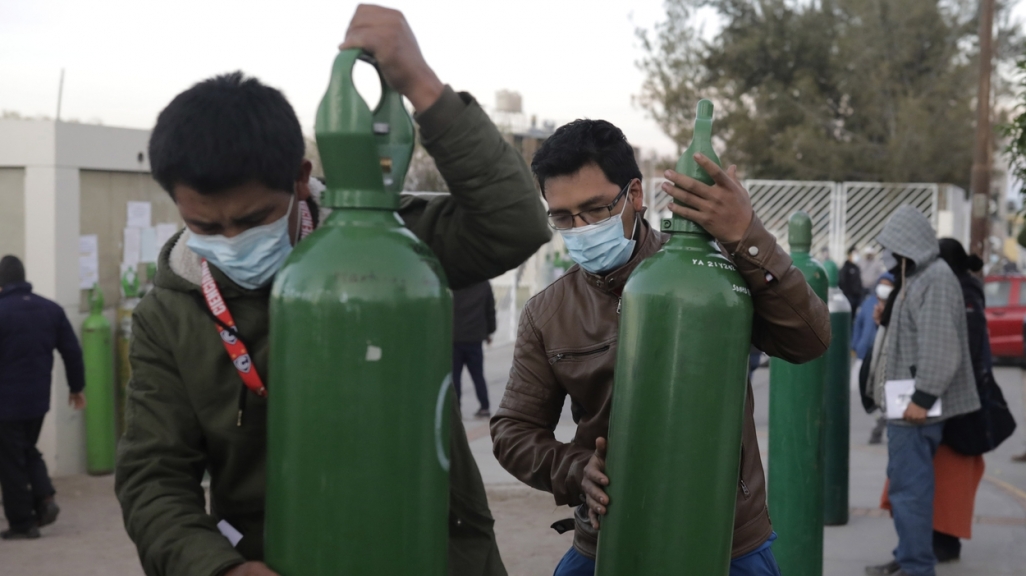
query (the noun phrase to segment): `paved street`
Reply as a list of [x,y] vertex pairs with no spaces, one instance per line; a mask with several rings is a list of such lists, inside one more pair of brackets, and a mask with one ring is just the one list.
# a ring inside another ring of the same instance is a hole
[[[113,477],[76,476],[56,479],[62,512],[58,523],[43,530],[44,538],[28,542],[0,542],[0,576],[134,576],[142,574],[132,545],[123,532],[119,508],[112,492]],[[492,456],[487,421],[465,418],[468,436],[486,482],[502,553],[511,576],[547,576],[570,545],[571,534],[558,535],[547,526],[556,520],[570,516],[567,508],[557,508],[549,495],[522,486],[499,466]],[[1026,465],[1010,463],[1010,456],[1026,449],[1026,433],[1021,429],[994,453],[987,455],[987,474],[977,497],[973,540],[964,542],[962,562],[938,567],[939,576],[1025,575],[1026,568]],[[825,529],[825,576],[858,576],[865,564],[886,561],[896,541],[892,522],[878,507],[886,463],[886,447],[865,445],[873,419],[863,413],[856,396],[852,395],[851,520],[847,526]],[[490,348],[486,353],[486,368],[492,406],[499,404],[513,354],[511,345]],[[999,368],[996,375],[1019,421],[1023,420],[1023,382],[1019,368]],[[756,415],[762,450],[767,448],[768,370],[760,369],[755,375]],[[463,376],[463,414],[471,415],[478,408],[468,376]],[[573,436],[573,423],[566,407],[556,435],[567,440]]]

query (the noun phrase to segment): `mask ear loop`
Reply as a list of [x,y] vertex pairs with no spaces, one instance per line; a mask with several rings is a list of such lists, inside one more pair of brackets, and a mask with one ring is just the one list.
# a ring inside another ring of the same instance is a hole
[[[630,240],[634,241],[638,231],[639,225],[639,221],[638,217],[641,213],[635,210],[635,215],[633,224],[632,233]],[[625,206],[624,211],[626,208],[626,203],[630,202],[630,191],[628,188],[628,192],[624,200],[625,202]],[[632,179],[631,184],[633,184],[634,179]]]

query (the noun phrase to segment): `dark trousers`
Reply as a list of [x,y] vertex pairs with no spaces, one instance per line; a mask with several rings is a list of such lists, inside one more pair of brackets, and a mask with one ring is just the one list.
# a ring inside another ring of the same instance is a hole
[[36,446],[44,418],[40,417],[35,419],[14,421],[0,421],[0,486],[2,493],[4,512],[12,530],[23,531],[37,524],[35,509],[46,498],[54,495],[55,491],[49,478],[46,466]]
[[461,343],[453,343],[453,382],[458,401],[461,397],[461,378],[464,365],[466,366],[474,383],[476,394],[482,410],[490,410],[486,381],[484,376],[483,359],[483,351],[482,342]]

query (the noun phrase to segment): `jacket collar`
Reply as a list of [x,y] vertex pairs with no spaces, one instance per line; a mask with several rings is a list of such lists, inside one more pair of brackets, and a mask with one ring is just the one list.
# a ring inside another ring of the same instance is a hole
[[657,252],[670,237],[654,230],[642,216],[640,222],[639,237],[635,251],[630,260],[619,268],[604,274],[595,274],[585,271],[582,267],[580,270],[587,284],[595,288],[619,297],[625,284],[629,277],[641,262]]
[[4,285],[0,291],[0,298],[19,293],[31,293],[32,289],[32,285],[27,282],[15,282]]

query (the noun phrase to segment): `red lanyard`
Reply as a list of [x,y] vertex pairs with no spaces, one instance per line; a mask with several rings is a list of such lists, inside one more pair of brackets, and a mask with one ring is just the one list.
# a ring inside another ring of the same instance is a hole
[[[267,390],[253,364],[252,359],[245,345],[238,337],[238,331],[232,316],[210,271],[207,261],[203,259],[201,263],[201,289],[209,310],[217,319],[220,325],[215,326],[218,331],[224,347],[246,387],[259,396],[267,397]],[[299,206],[301,217],[300,241],[314,230],[312,215],[305,201],[300,201]]]

